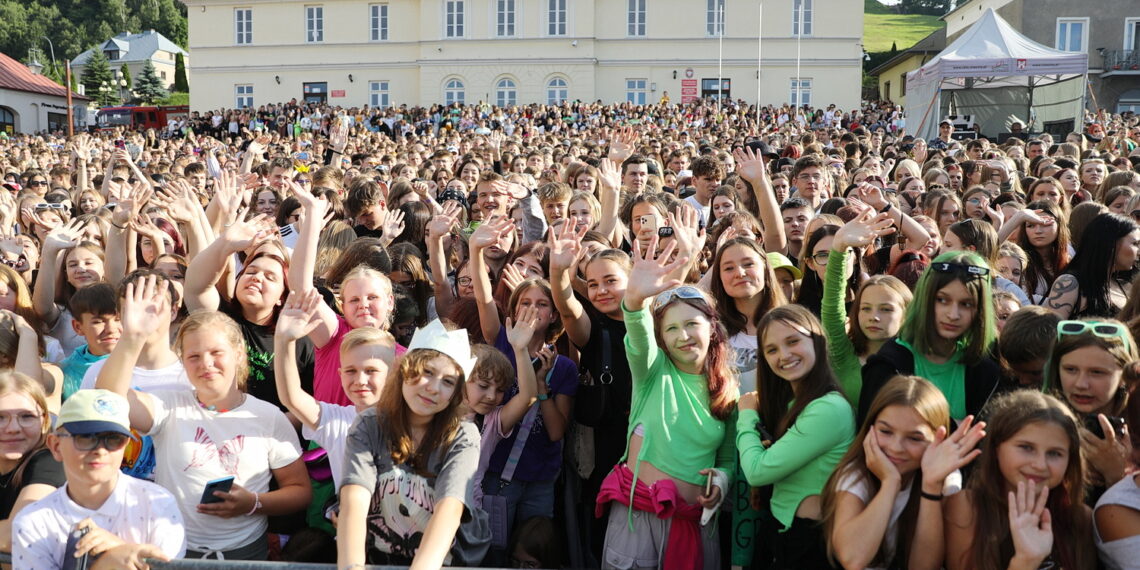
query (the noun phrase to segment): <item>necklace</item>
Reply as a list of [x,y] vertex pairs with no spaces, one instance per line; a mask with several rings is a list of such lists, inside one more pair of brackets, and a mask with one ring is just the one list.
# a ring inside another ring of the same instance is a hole
[[[200,407],[208,411],[218,413],[226,413],[235,408],[220,408],[214,405],[208,405],[202,402],[195,393],[196,401]],[[236,407],[240,407],[245,401],[247,395],[243,393]]]

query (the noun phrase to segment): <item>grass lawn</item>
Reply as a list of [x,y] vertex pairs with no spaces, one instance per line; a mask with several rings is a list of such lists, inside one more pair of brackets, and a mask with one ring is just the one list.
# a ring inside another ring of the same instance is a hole
[[889,51],[894,43],[900,51],[908,48],[943,25],[937,16],[917,15],[900,15],[892,13],[890,9],[880,4],[875,0],[865,0],[864,30],[863,34],[865,51],[872,53]]

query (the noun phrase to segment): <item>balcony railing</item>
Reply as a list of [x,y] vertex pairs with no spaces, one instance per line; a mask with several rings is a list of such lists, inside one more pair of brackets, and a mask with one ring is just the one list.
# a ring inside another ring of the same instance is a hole
[[1121,72],[1136,72],[1140,73],[1140,50],[1132,49],[1134,50],[1107,50],[1103,52],[1104,69],[1104,73]]

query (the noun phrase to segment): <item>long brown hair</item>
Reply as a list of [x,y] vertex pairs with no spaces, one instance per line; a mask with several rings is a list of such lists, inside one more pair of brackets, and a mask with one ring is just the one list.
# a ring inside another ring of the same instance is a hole
[[704,315],[710,324],[710,338],[702,372],[706,377],[708,383],[709,403],[712,414],[719,419],[724,420],[728,419],[735,407],[738,384],[731,365],[727,332],[711,302],[703,297],[699,299],[689,299],[674,297],[672,301],[656,308],[652,314],[655,339],[658,346],[664,348],[665,344],[661,335],[661,320],[668,308],[678,303],[684,303],[694,308]]
[[[711,277],[711,291],[717,307],[719,315],[729,336],[746,330],[748,324],[757,322],[769,311],[786,303],[782,289],[778,286],[774,271],[765,254],[756,241],[745,238],[733,238],[724,244],[718,251],[710,269]],[[745,315],[736,308],[735,301],[726,291],[720,275],[720,266],[726,251],[732,246],[742,246],[755,252],[763,267],[764,289],[759,293],[760,302],[752,315]]]
[[1009,527],[1007,489],[998,459],[998,448],[1029,424],[1052,424],[1060,427],[1066,434],[1069,446],[1069,462],[1059,487],[1050,490],[1046,506],[1052,518],[1053,540],[1053,557],[1061,568],[1095,568],[1096,552],[1091,543],[1092,525],[1083,503],[1084,489],[1082,458],[1076,418],[1066,405],[1054,397],[1032,390],[1019,390],[1001,396],[989,403],[983,413],[987,420],[987,435],[983,441],[981,454],[975,462],[975,470],[966,486],[973,504],[975,525],[973,545],[962,555],[972,568],[987,569],[1004,568],[1015,553]]
[[[888,407],[899,406],[912,409],[935,433],[939,427],[950,428],[950,414],[948,402],[940,390],[922,377],[898,375],[891,379],[877,394],[870,407],[864,423],[854,440],[858,444],[852,445],[840,461],[827,482],[822,493],[822,519],[829,558],[835,559],[835,547],[832,542],[837,504],[840,492],[839,486],[852,476],[866,484],[868,498],[875,497],[882,483],[868,468],[865,448],[861,444],[873,428],[880,413]],[[911,494],[897,523],[898,535],[894,555],[887,561],[885,548],[886,536],[880,543],[880,548],[872,562],[872,566],[899,568],[906,568],[917,519],[920,493],[914,491],[922,482],[921,466],[912,475]]]
[[1057,230],[1057,237],[1050,246],[1049,258],[1045,259],[1029,240],[1028,233],[1023,227],[1018,239],[1018,243],[1026,253],[1029,261],[1023,271],[1022,287],[1032,299],[1035,294],[1039,279],[1044,279],[1047,291],[1054,281],[1066,268],[1070,260],[1068,249],[1070,242],[1067,213],[1059,206],[1050,200],[1033,201],[1025,207],[1029,210],[1042,210],[1054,219]]
[[858,316],[864,293],[871,287],[880,286],[890,291],[902,301],[899,310],[904,314],[913,298],[913,292],[899,279],[891,275],[875,275],[870,277],[861,284],[852,302],[849,317],[849,331],[848,336],[857,355],[865,355],[868,349],[868,339],[858,321]]
[[446,357],[458,372],[459,379],[446,408],[434,415],[420,443],[417,447],[410,433],[410,411],[403,395],[403,384],[417,382],[424,372],[428,362],[446,354],[432,349],[417,349],[406,353],[390,373],[377,404],[377,416],[380,435],[388,444],[392,460],[397,464],[409,464],[418,474],[428,477],[434,477],[427,467],[432,454],[451,443],[457,434],[460,420],[459,412],[465,391],[465,381],[462,369],[452,358]]
[[[819,319],[802,305],[792,304],[779,307],[769,312],[758,324],[757,337],[761,355],[758,359],[757,374],[757,386],[760,398],[760,415],[766,425],[776,427],[772,434],[778,439],[794,424],[800,414],[812,401],[831,392],[842,392],[828,359],[826,339]],[[796,398],[790,383],[777,375],[772,369],[763,354],[765,333],[770,325],[778,320],[808,333],[815,353],[815,365],[800,381],[802,393]]]

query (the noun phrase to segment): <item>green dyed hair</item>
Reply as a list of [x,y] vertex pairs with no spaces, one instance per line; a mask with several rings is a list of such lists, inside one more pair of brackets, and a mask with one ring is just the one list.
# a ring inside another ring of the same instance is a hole
[[955,251],[939,255],[923,273],[916,285],[913,302],[909,305],[907,313],[898,337],[907,342],[920,354],[934,353],[940,339],[935,323],[934,310],[938,291],[954,281],[961,281],[975,298],[976,315],[971,324],[959,339],[958,345],[962,350],[963,360],[966,365],[973,365],[985,358],[996,338],[996,326],[993,307],[992,276],[966,279],[956,273],[940,273],[933,269],[933,264],[946,262],[977,266],[990,269],[989,265],[978,253]]

